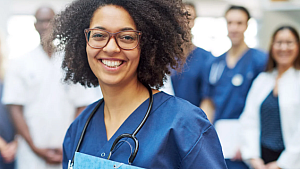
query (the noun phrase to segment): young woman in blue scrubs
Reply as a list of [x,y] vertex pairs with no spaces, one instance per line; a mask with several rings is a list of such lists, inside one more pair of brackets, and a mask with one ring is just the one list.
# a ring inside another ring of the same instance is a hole
[[[204,95],[205,99],[202,101],[201,106],[207,114],[212,123],[216,124],[219,121],[225,119],[238,119],[243,110],[247,94],[253,81],[260,72],[264,70],[267,59],[266,54],[256,49],[250,48],[247,46],[244,40],[244,32],[246,31],[250,17],[249,12],[244,7],[238,6],[232,6],[226,11],[225,18],[227,22],[228,36],[231,40],[232,46],[227,52],[215,59],[206,73],[208,82],[203,89],[205,94]],[[229,169],[247,169],[248,167],[242,161],[239,151],[238,151],[233,159],[226,159],[226,162]]]
[[[154,100],[150,115],[136,136],[139,142],[139,147],[137,155],[132,165],[144,168],[203,168],[226,169],[226,166],[217,134],[202,110],[186,101],[155,90],[161,87],[170,67],[174,68],[183,62],[184,55],[182,47],[185,43],[189,43],[189,34],[186,15],[182,9],[182,4],[180,0],[171,1],[167,0],[79,0],[74,2],[69,6],[55,19],[53,37],[59,39],[58,49],[64,49],[65,55],[62,67],[66,72],[65,80],[88,86],[101,86],[104,101],[91,119],[88,125],[78,152],[101,158],[107,158],[114,140],[120,135],[126,133],[133,133],[141,122],[147,111],[149,102],[149,93],[146,86],[151,86]],[[63,145],[63,168],[67,169],[68,161],[72,159],[82,131],[92,111],[99,101],[87,107],[82,113],[71,125],[67,132]],[[110,160],[116,161],[127,164],[131,151],[130,145],[135,145],[131,139],[127,139],[114,150]]]

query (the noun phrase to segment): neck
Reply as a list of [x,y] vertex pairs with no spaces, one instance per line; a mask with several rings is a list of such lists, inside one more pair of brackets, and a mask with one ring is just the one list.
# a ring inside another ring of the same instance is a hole
[[184,53],[185,53],[184,57],[187,58],[191,53],[192,52],[193,52],[196,47],[194,44],[192,44],[186,47],[184,47]]
[[280,78],[288,69],[292,67],[292,65],[287,66],[285,65],[281,65],[283,66],[278,65],[277,67],[278,71],[278,78]]
[[51,45],[47,45],[42,42],[42,41],[41,39],[41,43],[40,43],[43,49],[49,58],[51,58],[51,57],[53,53],[53,46]]
[[244,41],[242,43],[235,45],[232,46],[228,52],[228,53],[230,57],[234,57],[238,58],[239,57],[247,50],[248,50],[248,47]]
[[104,114],[105,119],[109,121],[114,121],[114,123],[121,123],[126,120],[128,116],[146,100],[149,96],[149,94],[147,88],[141,83],[137,80],[136,81],[129,83],[125,85],[116,86],[100,85],[102,90],[103,96],[105,101]]

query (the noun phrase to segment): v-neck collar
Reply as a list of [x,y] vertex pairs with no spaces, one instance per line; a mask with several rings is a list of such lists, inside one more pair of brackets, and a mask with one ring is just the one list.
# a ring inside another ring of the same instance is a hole
[[[149,102],[149,98],[143,102],[137,109],[132,112],[129,116],[122,124],[109,140],[107,140],[106,125],[105,127],[104,116],[104,108],[105,102],[102,103],[98,110],[96,114],[97,115],[95,118],[99,123],[100,121],[99,135],[100,133],[99,140],[101,142],[102,148],[105,147],[107,147],[107,143],[108,145],[112,145],[115,139],[120,135],[125,133],[132,134],[137,127],[138,127],[145,115],[148,108]],[[155,95],[158,93],[154,94]]]
[[241,56],[237,62],[234,67],[230,68],[229,66],[228,68],[227,60],[226,60],[228,56],[227,57],[228,53],[227,51],[225,54],[224,59],[226,67],[228,70],[232,70],[237,69],[237,66],[238,68],[240,64],[241,65],[243,61],[244,60],[248,57],[250,57],[249,54],[251,50],[252,52],[252,49],[251,48],[247,48],[249,49],[245,51]]

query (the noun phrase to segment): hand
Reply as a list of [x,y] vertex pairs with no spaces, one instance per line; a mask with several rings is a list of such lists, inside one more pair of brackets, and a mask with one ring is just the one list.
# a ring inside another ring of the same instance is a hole
[[255,159],[251,159],[250,162],[251,166],[255,169],[268,169],[264,163],[264,161],[260,158],[253,158]]
[[58,163],[62,163],[63,157],[63,153],[62,148],[58,148],[54,149],[50,149],[50,155],[48,157],[48,161],[46,162],[50,163],[54,163],[56,164]]
[[242,161],[242,158],[240,149],[238,149],[235,155],[231,160],[234,161]]
[[278,162],[275,161],[271,162],[267,164],[266,163],[266,168],[269,169],[281,169],[277,164],[277,163]]
[[4,146],[1,151],[1,154],[3,158],[6,163],[10,163],[14,161],[16,152],[17,150],[17,141],[13,141],[9,143]]
[[44,148],[46,149],[34,147],[33,151],[39,156],[45,160],[48,164],[60,164],[62,161],[62,150],[60,149],[54,149]]

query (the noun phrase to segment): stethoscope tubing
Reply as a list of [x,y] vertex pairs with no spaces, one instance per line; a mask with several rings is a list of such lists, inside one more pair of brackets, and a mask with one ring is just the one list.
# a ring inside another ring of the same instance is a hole
[[[147,111],[143,119],[139,125],[132,134],[129,134],[125,133],[117,137],[112,146],[109,154],[108,159],[110,159],[111,155],[117,144],[122,138],[130,138],[134,141],[135,145],[135,147],[134,151],[130,156],[129,161],[128,159],[129,164],[132,164],[137,154],[139,147],[139,143],[136,137],[137,132],[138,133],[145,123],[149,116],[153,105],[153,96],[152,89],[147,85],[145,85],[149,93],[149,103]],[[85,124],[81,134],[80,138],[76,147],[75,152],[77,152],[79,151],[80,147],[90,121],[99,108],[102,103],[105,100],[101,99],[92,112],[88,118]],[[72,159],[70,163],[71,166],[73,166],[74,162],[75,153],[74,152]]]

